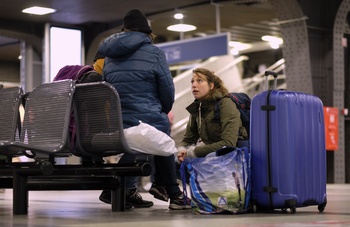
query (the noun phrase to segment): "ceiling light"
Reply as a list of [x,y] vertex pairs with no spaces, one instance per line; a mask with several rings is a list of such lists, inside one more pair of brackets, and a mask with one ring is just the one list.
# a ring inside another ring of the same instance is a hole
[[231,41],[229,42],[229,46],[234,48],[235,49],[239,51],[245,50],[251,48],[252,45],[250,44],[243,43],[239,42]]
[[169,26],[168,25],[167,30],[178,32],[186,32],[196,30],[196,26],[191,25],[187,24],[177,24],[173,25]]
[[271,48],[274,49],[278,49],[279,48],[279,44],[278,44],[274,42],[269,42]]
[[262,39],[264,41],[270,42],[269,43],[271,47],[271,48],[276,49],[278,49],[281,44],[283,44],[283,39],[278,37],[272,36],[270,36],[266,35],[268,36],[263,36]]
[[240,52],[236,49],[234,48],[233,47],[230,51],[231,54],[235,56],[237,56],[239,53]]
[[35,6],[33,7],[27,8],[21,11],[24,13],[39,15],[43,15],[56,12],[56,10],[55,9],[42,7]]
[[176,13],[174,16],[175,19],[180,19],[178,20],[183,19],[183,17],[184,17],[182,13]]
[[267,36],[263,36],[260,38],[264,41],[273,42],[278,44],[282,44],[283,43],[283,39],[278,37],[272,36],[271,36],[265,35]]
[[251,44],[243,43],[234,41],[230,41],[228,44],[228,45],[233,48],[230,51],[231,54],[236,56],[237,55],[238,55],[240,51],[246,50],[251,48],[252,46]]

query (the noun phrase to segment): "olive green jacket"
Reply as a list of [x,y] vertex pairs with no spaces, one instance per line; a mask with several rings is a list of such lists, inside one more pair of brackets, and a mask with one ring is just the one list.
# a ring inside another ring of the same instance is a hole
[[[235,103],[228,97],[224,97],[221,93],[217,92],[213,94],[214,100],[211,98],[200,102],[196,100],[186,108],[190,115],[185,134],[180,146],[186,147],[192,145],[196,145],[200,141],[204,143],[204,145],[195,147],[194,151],[194,155],[198,157],[202,157],[225,146],[236,146],[240,128],[242,124],[240,117],[240,113],[236,107]],[[214,112],[215,103],[220,100],[223,99],[220,103],[220,119],[216,119]],[[201,110],[200,113],[199,115],[199,109]]]

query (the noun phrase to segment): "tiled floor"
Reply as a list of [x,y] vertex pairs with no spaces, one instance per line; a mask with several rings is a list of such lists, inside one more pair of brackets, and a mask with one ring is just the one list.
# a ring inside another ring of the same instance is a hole
[[190,210],[174,211],[168,209],[168,204],[155,199],[147,193],[142,193],[144,199],[154,200],[155,204],[152,208],[134,209],[123,212],[111,212],[111,208],[109,205],[102,203],[98,200],[99,191],[37,191],[29,192],[29,206],[27,215],[12,215],[12,190],[8,189],[0,193],[0,227],[17,226],[22,227],[26,226],[37,227],[55,226],[66,227],[90,226],[96,227],[101,226],[106,227],[113,226],[124,227],[122,226],[153,227],[167,226],[172,227],[193,227],[197,226],[204,227],[258,226],[267,227],[281,226],[286,227],[305,226],[309,227],[314,226],[350,226],[350,184],[338,185],[340,184],[328,184],[327,189],[328,203],[323,213],[318,212],[317,206],[313,206],[304,208],[297,208],[295,215],[289,212],[285,213],[279,210],[269,213],[253,213],[237,215],[203,215],[193,214]]

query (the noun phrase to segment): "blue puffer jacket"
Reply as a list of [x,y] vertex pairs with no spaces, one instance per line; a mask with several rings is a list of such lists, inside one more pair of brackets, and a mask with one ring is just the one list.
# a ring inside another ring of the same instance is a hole
[[117,90],[120,96],[122,108],[124,128],[138,125],[140,120],[151,125],[168,134],[170,133],[170,126],[167,114],[171,109],[174,102],[174,86],[172,78],[164,53],[157,47],[152,44],[150,37],[146,34],[139,32],[129,31],[131,32],[124,32],[112,35],[104,40],[100,45],[98,51],[104,56],[106,56],[103,72],[103,79],[113,85]]

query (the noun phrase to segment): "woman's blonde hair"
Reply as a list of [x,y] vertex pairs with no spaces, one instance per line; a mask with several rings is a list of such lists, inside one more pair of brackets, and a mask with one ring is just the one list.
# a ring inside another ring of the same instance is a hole
[[228,90],[224,85],[222,80],[217,76],[216,76],[214,72],[204,68],[197,68],[193,70],[194,71],[192,72],[198,76],[201,76],[197,74],[200,73],[205,76],[206,81],[210,84],[214,84],[213,90],[212,88],[207,96],[210,97],[213,99],[214,99],[213,95],[215,91],[219,91],[223,96],[227,96],[229,92],[228,91]]

